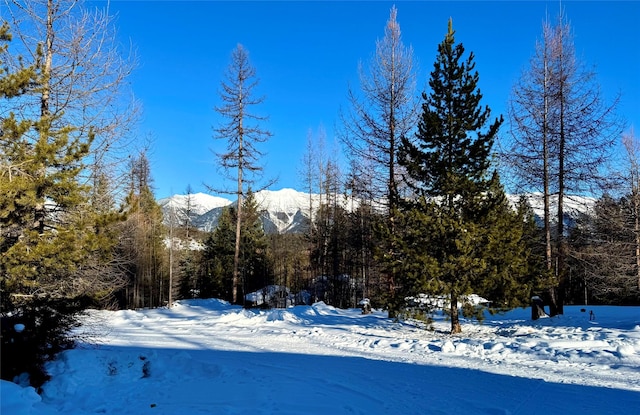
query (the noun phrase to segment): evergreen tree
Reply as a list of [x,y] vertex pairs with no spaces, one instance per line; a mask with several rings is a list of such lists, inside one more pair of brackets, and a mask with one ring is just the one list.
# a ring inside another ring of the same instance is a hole
[[231,295],[232,289],[234,248],[235,244],[235,217],[236,213],[234,207],[223,208],[216,227],[206,238],[204,244],[205,248],[202,254],[202,264],[200,268],[201,273],[198,279],[198,286],[199,296],[203,298],[219,298],[230,301],[233,299]]
[[[233,269],[235,250],[235,241],[237,218],[237,211],[233,206],[223,210],[216,228],[205,241],[205,249],[203,253],[199,288],[201,297],[215,297],[233,301]],[[273,279],[271,262],[267,253],[268,241],[263,229],[254,195],[250,190],[242,208],[241,235],[239,260],[238,264],[239,276],[238,286],[241,295],[254,291],[271,283]]]
[[272,267],[270,259],[267,252],[268,244],[268,240],[264,231],[255,195],[250,189],[243,205],[242,231],[241,248],[241,274],[244,291],[243,295],[261,288],[273,282]]
[[[41,364],[70,343],[66,333],[74,323],[76,314],[96,298],[111,293],[99,274],[89,271],[108,262],[112,238],[101,230],[102,220],[91,207],[90,187],[79,183],[79,176],[85,167],[83,161],[89,152],[93,134],[76,134],[74,126],[60,126],[57,116],[31,108],[23,108],[21,99],[24,94],[37,94],[45,82],[40,59],[35,59],[36,63],[12,72],[7,69],[4,61],[0,61],[0,98],[3,110],[0,116],[0,309],[2,317],[25,325],[23,349],[19,350],[2,340],[2,376],[6,379],[26,371],[30,372],[32,383],[37,386],[46,379]],[[5,22],[0,27],[0,59],[8,55],[9,27]],[[18,117],[25,114],[33,114],[31,119]]]
[[[3,297],[2,308],[11,307],[10,294],[35,294],[65,296],[71,293],[55,280],[61,277],[70,277],[78,268],[93,243],[90,239],[94,236],[78,210],[88,202],[88,187],[81,185],[77,178],[83,167],[82,160],[87,154],[92,137],[88,136],[84,140],[68,138],[72,127],[52,129],[53,118],[45,115],[33,120],[18,120],[11,111],[7,117],[1,119],[0,136],[0,166],[2,166],[0,186],[0,244]],[[11,100],[26,91],[38,88],[41,83],[40,68],[35,65],[14,73],[0,73],[1,98],[11,109]],[[0,40],[9,41],[8,25],[4,24],[0,30]]]
[[[409,280],[411,287],[404,287],[400,296],[396,295],[396,306],[401,306],[409,288],[421,288],[432,294],[447,294],[449,298],[452,334],[461,331],[458,314],[458,302],[474,291],[487,286],[495,287],[495,279],[510,274],[504,270],[505,253],[500,244],[505,235],[500,233],[506,226],[493,224],[492,219],[506,212],[506,204],[497,176],[489,176],[491,148],[503,119],[497,119],[488,125],[490,109],[479,104],[482,96],[478,87],[479,76],[475,68],[473,52],[464,60],[464,45],[455,43],[451,19],[444,40],[438,47],[438,54],[429,82],[431,93],[423,93],[422,114],[415,139],[402,138],[401,163],[406,169],[409,179],[408,183],[415,192],[416,200],[405,215],[405,220],[402,236],[411,235],[411,243],[403,243],[404,253],[390,260],[414,268],[413,281]],[[485,242],[493,238],[500,238],[488,252]],[[498,291],[514,291],[508,284],[504,284]],[[423,271],[416,267],[415,260],[422,265]]]
[[178,281],[178,299],[189,299],[199,297],[198,281],[199,265],[201,261],[199,258],[199,251],[188,249],[181,256],[179,262]]
[[498,310],[506,310],[527,305],[531,296],[533,288],[537,288],[539,284],[538,277],[541,269],[531,257],[530,246],[526,243],[528,234],[531,230],[532,219],[526,206],[518,206],[517,211],[512,207],[503,190],[498,174],[494,173],[485,200],[485,208],[478,219],[481,231],[483,235],[482,244],[484,248],[481,254],[485,262],[484,272],[480,273],[475,289],[477,294],[491,300],[491,308]]

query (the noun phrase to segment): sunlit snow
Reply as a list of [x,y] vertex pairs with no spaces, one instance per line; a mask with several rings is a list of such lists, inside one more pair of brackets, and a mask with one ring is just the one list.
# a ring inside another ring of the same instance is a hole
[[[449,322],[442,316],[437,316],[433,331],[426,330],[417,322],[396,323],[379,310],[363,315],[359,309],[341,310],[323,304],[265,311],[243,309],[218,300],[179,301],[172,309],[109,311],[91,311],[77,333],[81,340],[78,348],[64,353],[47,367],[53,378],[44,386],[41,397],[33,389],[2,381],[2,414],[324,414],[534,414],[549,413],[585,415],[635,413],[640,406],[640,307],[588,307],[583,313],[580,307],[567,307],[564,316],[530,321],[530,309],[515,310],[504,315],[488,316],[483,324],[463,320],[463,335],[448,335]],[[595,320],[589,320],[589,310],[594,312]]]

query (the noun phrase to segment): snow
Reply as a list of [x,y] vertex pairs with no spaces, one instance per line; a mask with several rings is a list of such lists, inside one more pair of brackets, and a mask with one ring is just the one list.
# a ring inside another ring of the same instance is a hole
[[[593,197],[570,195],[565,195],[564,202],[564,214],[574,218],[582,214],[588,214],[593,215],[594,209],[597,199]],[[534,214],[539,218],[544,218],[544,200],[543,193],[533,192],[526,195],[526,198],[532,209]],[[550,217],[553,218],[557,217],[557,207],[558,195],[550,195]],[[521,195],[513,194],[507,196],[514,208],[519,201]]]
[[[463,320],[463,335],[448,335],[449,321],[437,315],[433,331],[426,330],[417,322],[395,322],[378,310],[363,315],[360,309],[340,310],[322,303],[279,310],[246,310],[219,300],[190,300],[176,303],[171,309],[108,311],[90,311],[75,334],[81,339],[79,347],[65,352],[47,366],[53,378],[44,385],[42,396],[30,388],[3,381],[0,413],[44,415],[61,414],[310,414],[530,414],[553,413],[586,415],[591,414],[635,413],[640,406],[640,307],[588,307],[584,313],[580,307],[566,307],[564,316],[530,321],[530,309],[520,309],[501,315],[488,315],[484,323]],[[588,320],[591,309],[597,318]]]
[[[323,203],[327,202],[325,195],[300,192],[290,188],[285,188],[278,190],[262,190],[253,194],[259,209],[270,225],[268,231],[280,233],[293,232],[297,231],[300,227],[310,217],[311,205],[315,211]],[[158,201],[164,212],[166,222],[175,215],[177,223],[184,223],[186,219],[186,212],[187,202],[191,203],[191,224],[201,230],[210,231],[214,229],[219,217],[221,208],[237,203],[225,198],[199,193],[189,195],[175,195]],[[345,209],[350,210],[358,207],[358,200],[340,195],[336,202]]]
[[183,195],[175,195],[168,198],[160,199],[158,202],[160,206],[166,206],[170,209],[174,209],[180,212],[186,212],[188,206],[192,215],[201,215],[206,213],[213,209],[227,206],[233,203],[228,199],[203,193],[193,193],[195,194]]
[[[322,203],[327,203],[326,195],[302,192],[289,188],[283,188],[279,190],[261,190],[254,194],[256,202],[265,222],[265,229],[269,232],[283,233],[300,231],[301,227],[305,225],[310,216],[311,205],[315,211]],[[217,224],[222,208],[236,203],[234,198],[230,199],[201,193],[196,193],[188,195],[176,195],[158,200],[159,205],[163,208],[165,216],[165,222],[168,226],[173,217],[174,225],[183,224],[187,221],[186,213],[188,204],[191,208],[190,221],[191,225],[203,231],[209,232],[213,230]],[[571,221],[583,214],[592,214],[596,198],[571,195],[565,195],[565,214],[570,226]],[[541,193],[528,193],[527,198],[538,218],[542,217],[543,207],[543,199]],[[338,195],[335,202],[349,212],[359,207],[359,199],[343,195]],[[551,216],[556,215],[556,205],[557,195],[551,195]],[[520,195],[512,194],[507,196],[514,207],[520,199]],[[380,201],[373,206],[384,207],[384,203]]]

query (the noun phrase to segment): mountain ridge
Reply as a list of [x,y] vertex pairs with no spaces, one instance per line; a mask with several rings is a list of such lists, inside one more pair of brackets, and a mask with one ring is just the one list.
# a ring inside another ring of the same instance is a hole
[[[254,193],[265,232],[270,233],[303,233],[309,223],[311,209],[316,209],[325,198],[323,195],[303,192],[290,188],[285,188],[278,190],[263,190]],[[179,194],[157,200],[165,216],[165,224],[170,225],[182,226],[188,223],[200,230],[207,232],[212,231],[216,226],[221,213],[224,208],[235,205],[236,201],[222,197],[201,193],[196,193],[188,195]],[[566,220],[572,221],[581,214],[588,214],[592,209],[596,199],[591,197],[571,196],[566,199],[565,208]],[[538,193],[532,193],[526,195],[538,221],[542,216],[542,195]],[[350,210],[358,206],[358,201],[342,196],[338,200],[345,209]],[[506,195],[514,207],[521,195]],[[552,201],[558,198],[552,197]]]

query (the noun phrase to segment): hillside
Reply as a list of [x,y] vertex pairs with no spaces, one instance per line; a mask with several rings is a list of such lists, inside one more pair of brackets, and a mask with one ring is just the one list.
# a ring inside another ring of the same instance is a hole
[[[254,194],[261,216],[264,228],[267,233],[296,233],[303,232],[308,223],[312,205],[314,210],[320,205],[320,201],[325,198],[320,195],[301,192],[286,188],[277,191],[267,190],[259,191]],[[191,224],[203,231],[210,231],[215,228],[223,208],[237,203],[233,200],[199,193],[190,195],[175,195],[158,201],[164,212],[165,222],[175,214],[177,224],[186,224],[187,212],[187,205],[191,205]],[[354,204],[342,202],[346,209]]]
[[[267,233],[294,233],[303,232],[308,223],[310,215],[310,206],[317,209],[322,199],[321,195],[305,193],[286,188],[277,191],[269,190],[260,191],[255,193],[255,198],[258,204],[264,228]],[[185,224],[187,219],[187,207],[191,206],[191,225],[203,231],[210,231],[215,228],[223,208],[236,203],[230,199],[198,193],[189,196],[185,195],[175,195],[158,201],[163,210],[166,223],[172,217],[176,218],[175,223],[179,225]],[[580,214],[589,214],[596,199],[585,197],[568,197],[565,204],[565,220],[570,225]],[[531,194],[527,196],[537,218],[541,218],[543,213],[541,194]],[[348,210],[359,205],[356,200],[345,200],[341,198],[340,203]],[[519,195],[508,195],[510,201],[514,204],[518,201]],[[552,208],[551,215],[555,214],[554,198],[552,198]]]

